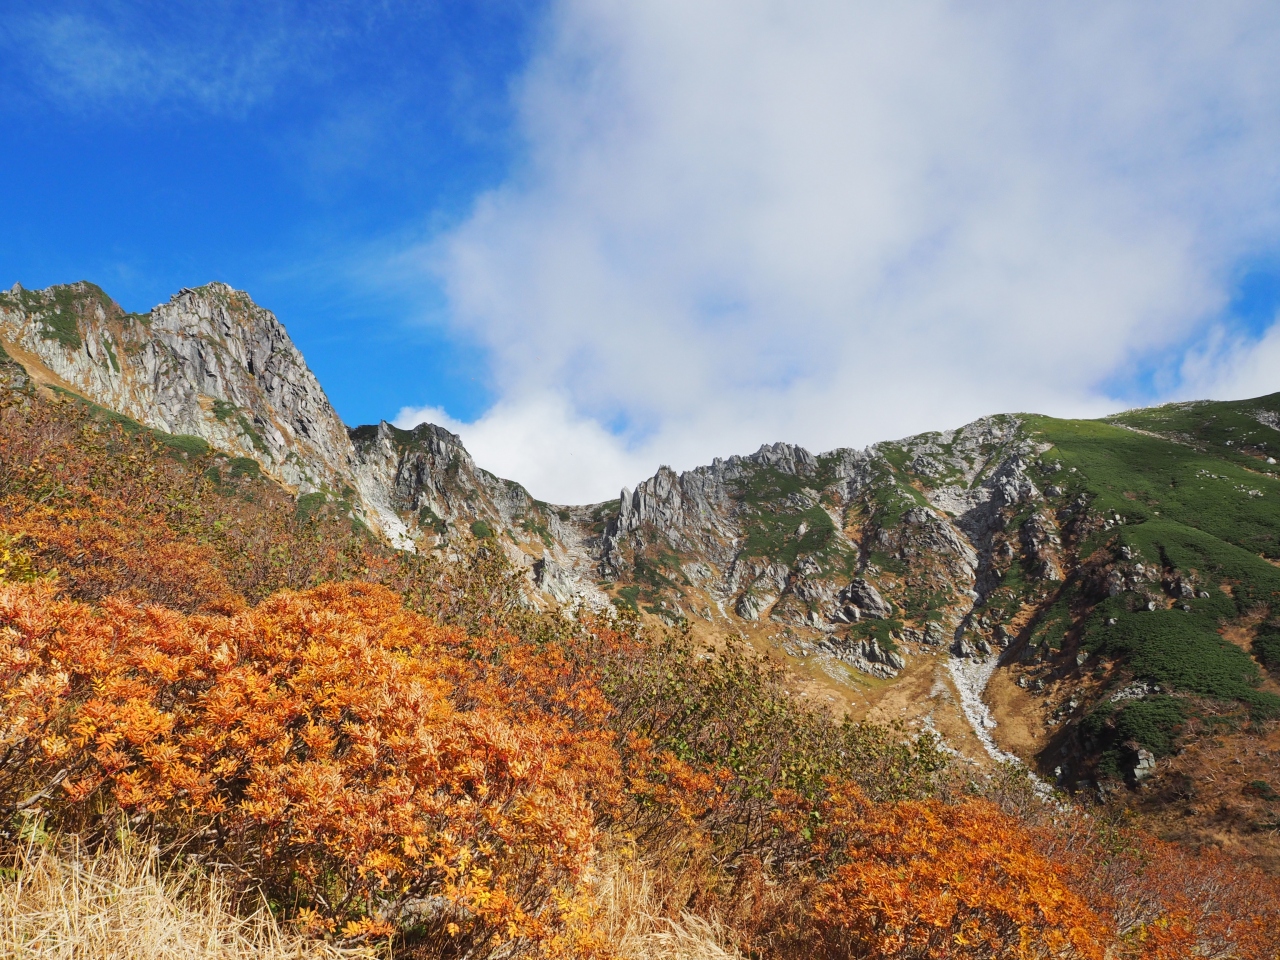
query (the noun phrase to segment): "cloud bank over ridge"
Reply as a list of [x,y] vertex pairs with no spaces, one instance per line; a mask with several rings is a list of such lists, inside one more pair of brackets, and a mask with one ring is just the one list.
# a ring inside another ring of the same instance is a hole
[[[404,254],[443,283],[455,329],[488,349],[500,400],[477,424],[453,424],[483,465],[558,503],[606,499],[666,461],[681,469],[780,438],[818,449],[863,444],[1012,409],[1084,416],[1151,399],[1280,389],[1278,333],[1235,330],[1225,312],[1242,266],[1276,254],[1280,205],[1280,9],[1264,3],[1093,3],[1064,8],[935,2],[892,6],[811,0],[787,3],[562,0],[552,6],[535,55],[516,92],[528,156],[506,184],[480,197],[464,224]],[[406,408],[397,420],[404,425],[429,414]]]

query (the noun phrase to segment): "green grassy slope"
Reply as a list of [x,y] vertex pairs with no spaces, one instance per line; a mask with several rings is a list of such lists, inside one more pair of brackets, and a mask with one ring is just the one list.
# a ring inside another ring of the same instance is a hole
[[[1255,724],[1280,716],[1280,697],[1262,688],[1266,669],[1280,669],[1280,567],[1273,562],[1280,558],[1280,469],[1267,461],[1280,447],[1280,432],[1263,422],[1280,409],[1280,394],[1249,401],[1184,404],[1127,412],[1101,421],[1068,421],[1031,417],[1025,424],[1048,448],[1041,461],[1063,467],[1053,474],[1053,504],[1065,529],[1074,531],[1075,564],[1057,596],[1040,614],[1032,636],[1072,655],[1089,655],[1087,670],[1111,669],[1110,682],[1099,692],[1108,693],[1130,679],[1158,683],[1164,695],[1118,704],[1101,697],[1079,726],[1086,749],[1102,757],[1102,773],[1120,741],[1135,742],[1161,756],[1176,749],[1176,736],[1189,714],[1205,710],[1235,726]],[[1137,571],[1146,578],[1120,592],[1108,590],[1106,576]],[[1224,637],[1232,627],[1253,639],[1248,646]]]

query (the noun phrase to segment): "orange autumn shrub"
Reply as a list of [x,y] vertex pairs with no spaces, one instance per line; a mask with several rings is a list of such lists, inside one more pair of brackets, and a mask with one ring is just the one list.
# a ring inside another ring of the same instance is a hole
[[1237,960],[1276,960],[1280,955],[1280,908],[1274,900],[1274,879],[1254,868],[1239,863],[1220,851],[1209,849],[1197,851],[1145,837],[1142,852],[1130,854],[1127,860],[1125,875],[1104,896],[1116,903],[1122,947],[1117,955],[1134,960],[1179,960],[1186,957],[1213,957]]
[[15,395],[0,389],[0,531],[32,556],[40,572],[59,571],[66,593],[91,601],[120,592],[187,611],[230,612],[239,602],[233,593],[253,603],[281,589],[298,589],[333,580],[378,579],[394,566],[393,552],[366,536],[334,505],[300,518],[294,498],[278,486],[218,454],[193,455],[173,449],[148,432],[105,419],[76,401]]
[[1037,852],[1029,832],[991,804],[978,799],[950,805],[934,800],[875,804],[854,785],[832,782],[828,799],[816,808],[796,807],[790,828],[813,836],[812,853],[820,862],[797,928],[808,956],[845,960],[855,958],[913,958],[1093,958],[1102,959],[1112,938],[1105,922],[1070,885],[1063,869]]
[[1229,957],[1238,960],[1275,960],[1280,954],[1280,906],[1273,893],[1274,881],[1259,869],[1215,849],[1196,850],[1152,837],[1130,827],[1068,811],[1031,832],[1040,852],[1067,868],[1073,887],[1104,915],[1120,940],[1114,956],[1136,960],[1173,960],[1184,957]]
[[602,703],[508,641],[508,653],[526,687],[496,682],[459,653],[460,639],[400,605],[399,598],[382,587],[348,584],[277,596],[238,616],[193,616],[110,598],[98,609],[55,597],[48,585],[0,585],[0,802],[10,811],[44,806],[53,822],[85,834],[109,832],[119,816],[188,858],[231,865],[317,928],[337,926],[348,936],[387,932],[394,921],[478,956],[495,947],[560,942],[567,921],[581,913],[579,884],[596,842],[591,798],[616,797],[617,763],[601,721]]
[[244,599],[231,588],[208,546],[181,540],[163,526],[124,524],[100,518],[111,510],[78,508],[55,510],[45,506],[10,503],[0,525],[8,536],[38,558],[45,570],[58,572],[64,592],[91,601],[122,594],[139,601],[147,601],[182,611],[232,613],[244,608]]

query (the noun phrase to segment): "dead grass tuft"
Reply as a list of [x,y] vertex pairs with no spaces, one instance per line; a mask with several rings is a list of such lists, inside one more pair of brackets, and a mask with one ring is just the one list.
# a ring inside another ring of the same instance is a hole
[[0,958],[95,958],[99,960],[325,960],[345,956],[327,945],[282,932],[265,906],[247,915],[236,914],[219,884],[193,874],[163,873],[151,857],[111,851],[88,857],[32,846],[21,852],[0,881]]
[[677,920],[666,917],[662,905],[663,897],[659,892],[653,873],[638,863],[615,863],[605,873],[596,890],[601,912],[601,927],[606,939],[621,960],[743,960],[743,956],[733,944],[729,932],[713,918],[706,919],[685,913]]

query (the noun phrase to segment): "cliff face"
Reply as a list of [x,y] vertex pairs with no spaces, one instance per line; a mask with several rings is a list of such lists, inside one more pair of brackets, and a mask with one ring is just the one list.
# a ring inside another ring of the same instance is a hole
[[93,284],[81,283],[29,292],[16,285],[0,297],[0,338],[46,367],[66,387],[103,406],[164,432],[199,436],[221,451],[256,459],[269,475],[303,492],[340,487],[351,473],[353,452],[345,427],[280,322],[245,294],[219,283],[181,292],[146,314],[127,314]]
[[599,573],[606,579],[640,585],[634,598],[659,615],[733,618],[752,623],[770,621],[804,633],[803,646],[821,649],[871,675],[894,676],[906,663],[894,649],[902,640],[966,649],[962,638],[975,606],[999,585],[1001,564],[1034,562],[1039,577],[1061,579],[1052,550],[1053,520],[1043,519],[1036,537],[1009,534],[1009,525],[1020,510],[1041,504],[1042,496],[1026,469],[1040,447],[1015,418],[998,416],[945,433],[923,435],[861,451],[842,449],[815,456],[802,448],[780,443],[677,475],[665,467],[633,491],[623,490],[618,511],[606,522],[599,548]]
[[385,422],[350,430],[355,452],[355,484],[365,502],[376,505],[384,514],[396,516],[404,524],[405,538],[422,547],[442,546],[462,536],[490,540],[499,545],[513,560],[530,568],[536,589],[562,603],[584,603],[598,608],[608,601],[595,584],[593,548],[589,516],[593,507],[558,507],[535,499],[520,484],[499,478],[477,466],[457,435],[430,423],[405,431]]

